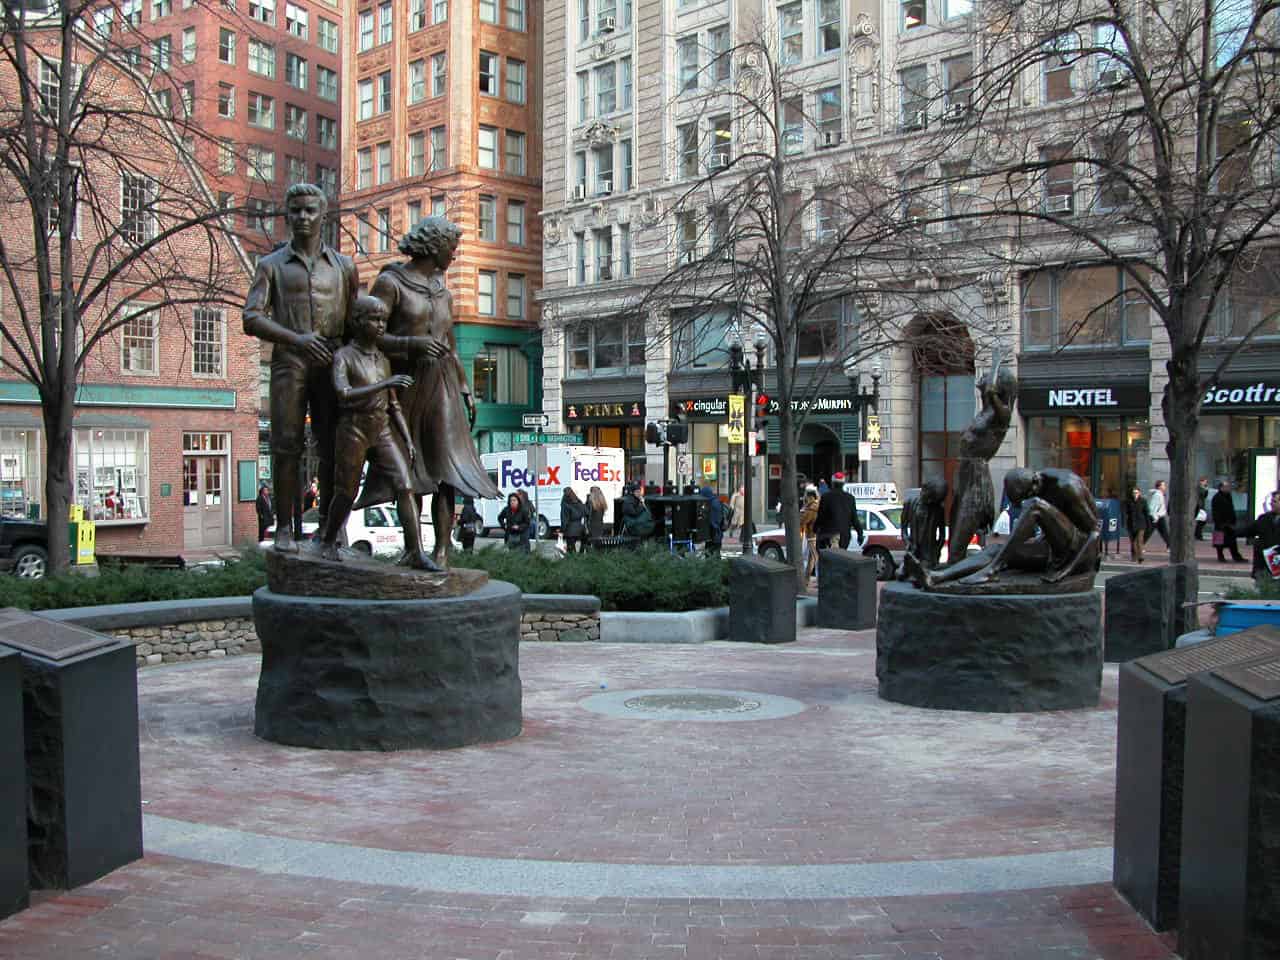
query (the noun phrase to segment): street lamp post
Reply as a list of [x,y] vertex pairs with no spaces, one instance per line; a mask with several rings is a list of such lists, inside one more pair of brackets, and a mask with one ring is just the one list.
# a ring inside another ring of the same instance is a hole
[[[878,412],[879,384],[882,368],[878,358],[873,361],[871,374],[872,378],[872,388],[869,393],[862,389],[860,381],[860,372],[852,362],[845,368],[850,386],[850,393],[853,409],[859,416],[859,443],[863,442],[867,432],[867,412],[869,408]],[[860,480],[865,483],[869,481],[868,471],[869,461],[862,461],[860,457]]]
[[733,391],[744,395],[744,425],[742,471],[743,501],[744,516],[741,527],[741,543],[743,556],[751,554],[753,484],[752,462],[755,439],[755,411],[758,391],[763,387],[764,352],[767,345],[763,333],[758,333],[753,343],[756,356],[755,366],[745,357],[742,345],[735,340],[729,347],[730,365]]

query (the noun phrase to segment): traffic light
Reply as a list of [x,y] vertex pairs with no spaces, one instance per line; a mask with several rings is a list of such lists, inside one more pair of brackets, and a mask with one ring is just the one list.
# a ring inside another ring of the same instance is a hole
[[766,456],[768,451],[767,438],[767,431],[768,421],[762,418],[756,422],[755,445],[755,456]]
[[666,431],[667,442],[674,445],[685,444],[688,439],[688,425],[684,423],[674,422],[667,424]]
[[660,445],[664,442],[665,438],[658,423],[654,422],[649,422],[646,427],[645,437],[648,444],[652,446],[656,446]]

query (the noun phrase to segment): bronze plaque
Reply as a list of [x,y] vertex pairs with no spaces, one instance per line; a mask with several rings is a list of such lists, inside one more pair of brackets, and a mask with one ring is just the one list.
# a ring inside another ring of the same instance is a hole
[[1190,646],[1161,652],[1137,658],[1134,662],[1169,684],[1184,684],[1192,674],[1220,668],[1272,654],[1280,654],[1280,629],[1270,625],[1260,625],[1243,631]]
[[[28,614],[24,618],[0,619],[0,644],[50,660],[61,661],[117,642],[114,638],[79,627]],[[0,611],[1,616],[8,611]]]
[[1214,670],[1213,675],[1233,685],[1260,700],[1268,701],[1280,698],[1280,656],[1274,653],[1265,657],[1241,663],[1237,663]]

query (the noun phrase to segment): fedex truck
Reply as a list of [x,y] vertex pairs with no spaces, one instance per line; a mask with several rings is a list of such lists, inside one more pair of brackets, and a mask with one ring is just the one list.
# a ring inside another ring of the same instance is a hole
[[523,449],[482,454],[481,461],[490,477],[503,493],[502,500],[484,500],[477,504],[486,535],[498,528],[498,516],[511,493],[524,489],[538,513],[538,537],[543,538],[559,526],[561,501],[565,487],[571,487],[585,503],[592,486],[599,486],[606,499],[605,524],[612,523],[613,499],[621,497],[624,480],[625,451],[619,448],[570,445],[529,446]]

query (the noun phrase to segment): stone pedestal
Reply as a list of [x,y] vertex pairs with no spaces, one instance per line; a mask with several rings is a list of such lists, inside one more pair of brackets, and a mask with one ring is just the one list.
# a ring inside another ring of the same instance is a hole
[[1267,659],[1196,675],[1189,680],[1184,784],[1179,949],[1184,960],[1270,960],[1280,955],[1280,832],[1275,828],[1280,819],[1280,699],[1259,697],[1222,677],[1255,670],[1275,691],[1280,673],[1280,659]]
[[1099,699],[1102,673],[1101,598],[1094,592],[1047,595],[962,595],[930,593],[906,583],[890,583],[881,591],[877,637],[877,674],[881,699],[928,708],[998,712],[1041,711],[1095,706]]
[[518,668],[521,606],[519,590],[507,582],[493,581],[464,596],[417,600],[357,600],[281,595],[261,587],[253,597],[254,620],[264,651],[255,712],[255,733],[264,739],[295,746],[351,750],[442,749],[513,738],[521,732],[522,691]]
[[796,611],[797,580],[795,570],[791,565],[757,557],[731,559],[730,566],[729,640],[742,642],[771,643],[793,642],[796,638]]
[[1183,619],[1181,615],[1181,598],[1178,593],[1179,571],[1174,567],[1165,566],[1121,574],[1109,578],[1105,584],[1105,659],[1109,662],[1124,662],[1173,647]]
[[5,771],[0,778],[0,919],[25,908],[29,901],[26,805],[27,793],[26,786],[21,657],[16,651],[0,647],[0,771]]
[[818,571],[818,602],[817,625],[823,627],[851,630],[870,629],[876,625],[878,596],[875,560],[837,549],[821,550]]
[[30,885],[36,889],[68,889],[89,883],[142,856],[141,802],[136,671],[133,644],[21,611],[0,610],[0,642],[21,653],[27,790],[27,829]]
[[1153,654],[1123,665],[1120,671],[1117,735],[1117,760],[1113,884],[1155,930],[1167,930],[1178,926],[1183,818],[1184,760],[1188,678],[1206,670],[1250,660],[1271,651],[1280,652],[1280,630],[1264,627],[1240,634],[1210,640],[1200,645]]

